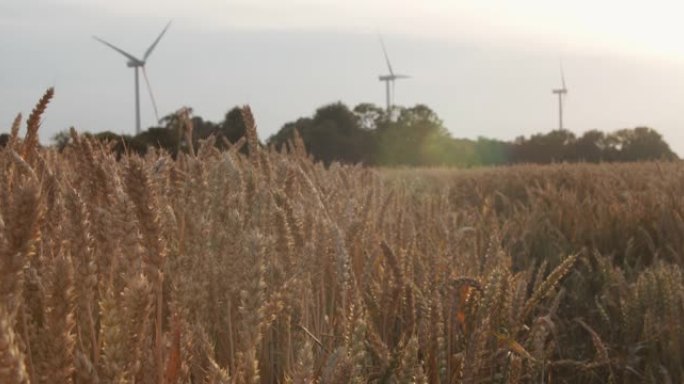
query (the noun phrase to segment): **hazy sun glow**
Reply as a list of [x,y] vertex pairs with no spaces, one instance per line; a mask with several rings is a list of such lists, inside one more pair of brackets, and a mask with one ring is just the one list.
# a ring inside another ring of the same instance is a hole
[[128,0],[113,2],[102,0],[68,0],[75,4],[97,5],[117,14],[147,14],[151,16],[188,19],[205,28],[267,28],[328,29],[349,31],[393,33],[462,39],[498,40],[503,44],[529,45],[531,41],[545,50],[554,45],[561,52],[568,49],[615,51],[627,53],[684,56],[684,44],[680,43],[684,32],[681,16],[684,12],[684,3],[661,0],[648,1],[588,0],[565,1],[521,0],[516,1],[498,0],[463,1],[441,0],[408,1],[384,0],[369,1],[365,0],[295,0],[286,2],[279,0],[254,0],[244,1],[200,0],[192,2],[175,0],[151,0],[143,2]]

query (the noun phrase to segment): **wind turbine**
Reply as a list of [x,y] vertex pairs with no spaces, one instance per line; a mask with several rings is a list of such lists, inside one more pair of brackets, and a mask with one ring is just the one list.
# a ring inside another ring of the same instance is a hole
[[[411,77],[407,75],[395,74],[392,68],[386,48],[384,42],[380,36],[380,41],[389,71],[389,75],[380,75],[379,80],[385,82],[386,90],[386,107],[389,114],[393,105],[394,99],[394,92],[395,80],[400,79],[406,79]],[[390,88],[390,83],[391,85],[391,91]]]
[[552,93],[558,95],[559,119],[559,130],[563,130],[563,99],[565,95],[566,95],[568,91],[566,87],[563,68],[561,64],[561,88],[552,90]]
[[140,121],[140,108],[139,85],[139,70],[142,69],[143,74],[152,103],[157,121],[159,121],[159,118],[156,103],[145,69],[145,64],[151,54],[169,27],[171,23],[170,20],[156,39],[145,52],[142,59],[140,59],[108,42],[96,36],[93,36],[94,39],[118,52],[129,59],[126,66],[134,68],[135,84],[135,99],[136,135],[140,133],[141,122]]

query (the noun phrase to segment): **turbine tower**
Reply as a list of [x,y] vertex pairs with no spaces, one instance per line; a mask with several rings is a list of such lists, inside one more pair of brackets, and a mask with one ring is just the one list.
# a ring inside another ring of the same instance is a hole
[[96,36],[93,36],[94,39],[118,52],[127,58],[128,58],[127,66],[134,69],[134,80],[135,87],[134,91],[135,99],[135,117],[136,125],[135,129],[136,135],[140,133],[141,124],[140,119],[140,108],[139,85],[139,70],[142,70],[145,80],[152,102],[157,122],[159,119],[156,103],[145,69],[146,62],[153,51],[169,27],[171,23],[170,20],[156,39],[145,52],[142,59],[140,59],[108,42]]
[[[380,75],[379,80],[385,82],[386,92],[386,104],[387,112],[390,113],[394,100],[394,92],[395,80],[400,79],[406,79],[411,77],[407,75],[395,74],[392,68],[386,48],[384,42],[380,36],[380,41],[383,51],[386,62],[388,67],[389,73],[388,75]],[[391,84],[391,90],[389,89]]]
[[566,87],[563,68],[561,65],[561,88],[552,90],[552,93],[558,95],[559,118],[559,130],[563,130],[563,99],[565,95],[566,95],[568,91]]

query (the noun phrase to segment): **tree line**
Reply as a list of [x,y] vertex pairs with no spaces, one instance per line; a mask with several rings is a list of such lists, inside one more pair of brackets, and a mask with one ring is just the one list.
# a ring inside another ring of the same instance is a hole
[[[621,162],[664,159],[671,160],[678,158],[657,131],[648,127],[625,129],[607,133],[594,129],[578,136],[567,130],[555,130],[526,137],[521,136],[512,141],[506,141],[481,137],[476,140],[453,138],[438,115],[427,106],[421,104],[410,107],[395,107],[389,112],[375,104],[363,103],[351,109],[343,103],[335,103],[319,107],[312,116],[301,117],[285,124],[263,144],[283,150],[297,131],[311,156],[327,164],[334,162],[351,163],[379,166],[478,166],[529,163],[545,164],[559,162]],[[187,151],[201,140],[213,137],[215,145],[221,150],[239,142],[246,131],[240,108],[234,107],[225,114],[223,121],[215,123],[193,115],[190,109],[166,116],[159,125],[134,136],[103,132],[92,135],[111,144],[112,149],[120,153],[128,151],[143,154],[151,147],[166,150],[175,156],[179,151]],[[58,149],[66,147],[69,142],[69,132],[61,132],[53,138]],[[0,147],[7,139],[7,135],[0,135]]]
[[425,105],[395,108],[389,113],[384,109],[372,104],[360,104],[351,109],[340,102],[320,107],[311,117],[303,117],[284,125],[281,130],[268,139],[268,144],[280,148],[298,131],[311,155],[318,160],[328,163],[335,161],[385,166],[470,166],[533,163],[545,164],[557,162],[619,162],[666,159],[671,160],[678,158],[657,131],[647,127],[620,130],[610,133],[594,130],[589,131],[578,137],[568,130],[555,130],[526,137],[521,136],[512,141],[505,141],[480,137],[476,140],[453,138],[435,112]]

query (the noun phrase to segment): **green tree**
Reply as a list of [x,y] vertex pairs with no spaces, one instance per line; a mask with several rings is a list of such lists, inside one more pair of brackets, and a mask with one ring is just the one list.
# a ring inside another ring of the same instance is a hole
[[610,146],[606,139],[606,135],[602,132],[597,130],[591,130],[586,132],[579,138],[575,141],[575,148],[576,160],[597,163],[608,159],[609,156],[608,151]]
[[[293,122],[289,122],[283,125],[281,129],[275,134],[270,137],[267,141],[268,145],[272,145],[279,150],[284,149],[286,144],[294,137],[295,130],[297,130],[301,133],[303,131],[307,131],[309,130],[313,120],[309,117],[302,117]],[[306,147],[308,151],[310,143],[305,142]]]
[[576,161],[577,158],[574,146],[576,139],[575,135],[571,132],[567,130],[554,130],[545,134],[537,134],[533,135],[528,139],[521,137],[517,138],[514,143],[512,156],[515,163],[534,163],[547,164],[556,162],[571,161]]
[[166,150],[175,155],[178,144],[178,136],[176,132],[166,127],[152,127],[135,136],[134,141],[145,147],[154,147]]
[[388,116],[385,109],[374,104],[370,103],[360,103],[352,110],[359,120],[359,124],[363,129],[373,130],[377,129],[384,123],[388,121]]
[[271,137],[268,142],[280,149],[292,136],[294,131],[298,129],[309,153],[317,160],[329,164],[334,161],[349,163],[360,163],[371,164],[373,160],[372,155],[374,151],[374,136],[372,130],[362,128],[359,117],[345,105],[340,102],[324,106],[316,110],[312,118],[300,118],[295,122],[285,124],[278,133]]
[[399,115],[396,121],[387,121],[378,128],[379,141],[378,156],[378,163],[385,165],[420,165],[449,164],[449,144],[450,136],[441,119],[428,107],[424,105],[417,105],[411,108],[399,108]]
[[625,129],[617,131],[611,135],[619,152],[619,161],[626,161],[661,160],[671,160],[677,157],[671,150],[668,144],[663,140],[662,135],[652,128],[644,127],[638,127],[634,129]]
[[246,132],[246,126],[242,114],[241,108],[236,106],[226,113],[224,120],[220,125],[220,129],[219,131],[222,136],[226,138],[229,142],[234,143],[244,136]]
[[55,144],[55,146],[59,152],[62,152],[69,144],[71,140],[71,136],[67,130],[63,130],[53,135],[52,140]]
[[499,140],[485,138],[480,136],[474,144],[475,148],[476,159],[475,163],[481,165],[499,165],[508,164],[511,160],[511,149],[512,143]]
[[193,141],[197,141],[207,139],[210,135],[219,135],[219,126],[213,122],[205,120],[199,116],[194,116],[190,119],[192,124],[193,130]]

